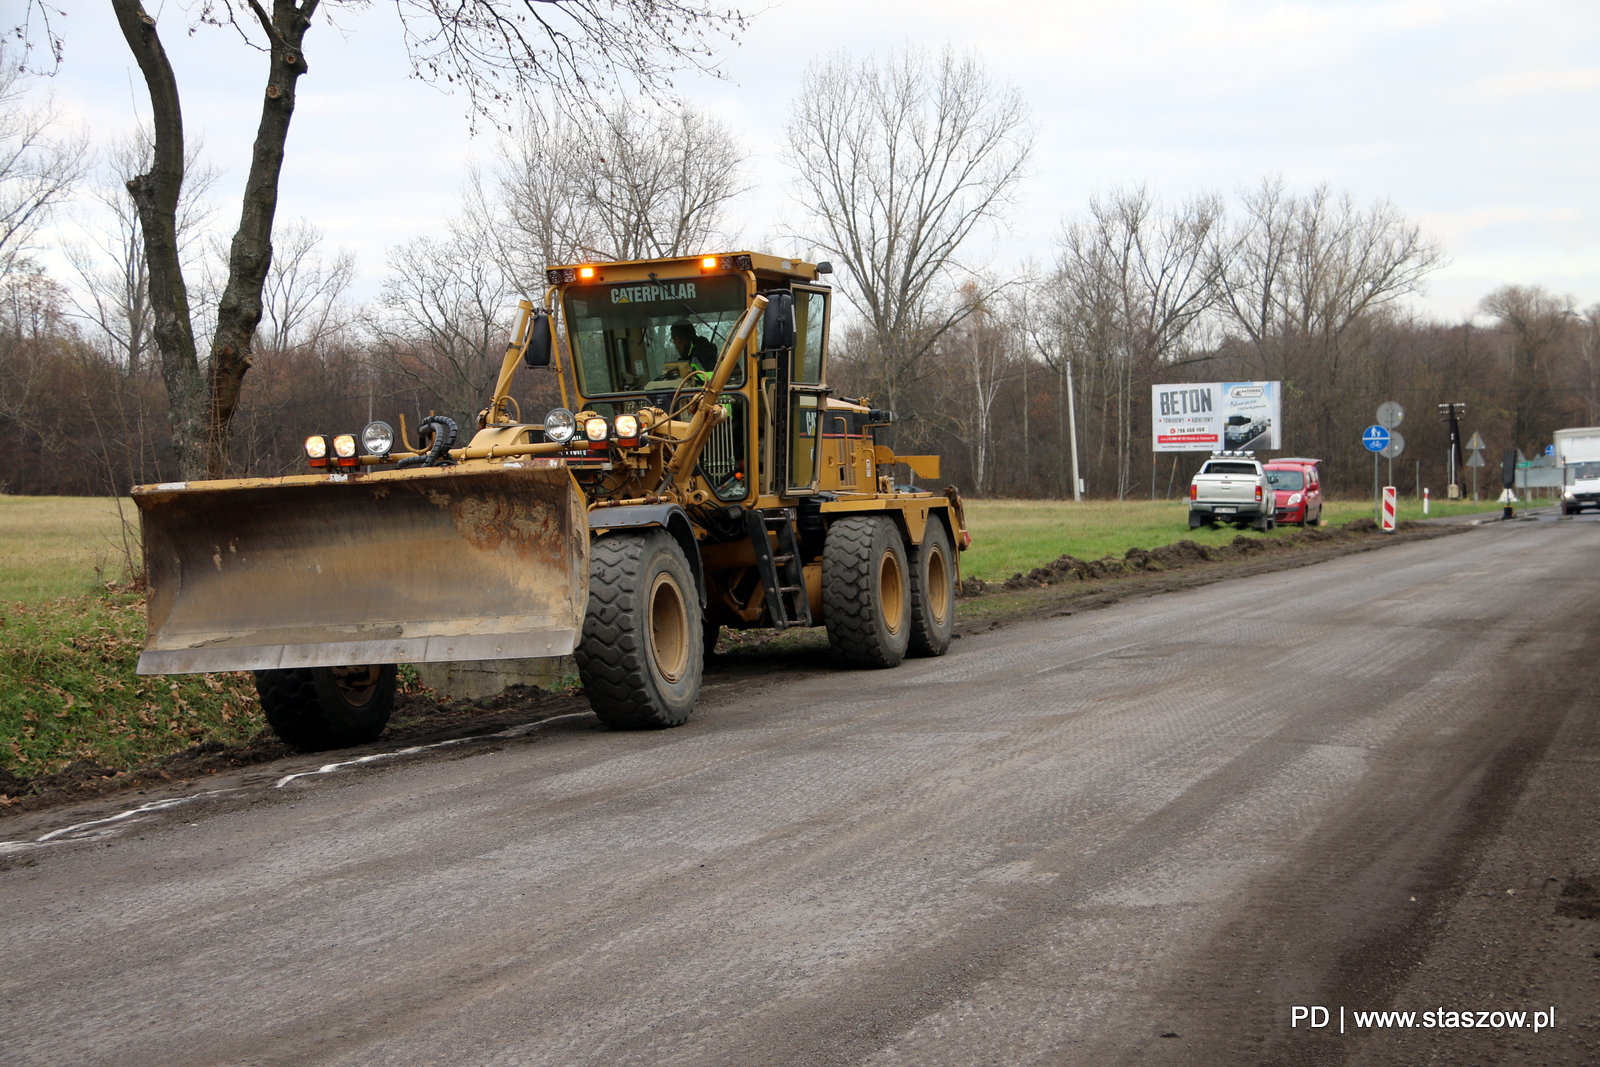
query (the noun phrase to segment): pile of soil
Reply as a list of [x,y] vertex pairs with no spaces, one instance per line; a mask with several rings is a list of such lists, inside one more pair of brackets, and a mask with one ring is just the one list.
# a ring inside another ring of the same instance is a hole
[[[1130,548],[1123,557],[1109,556],[1087,561],[1068,554],[1024,574],[1019,571],[1003,582],[966,579],[957,594],[967,597],[1045,587],[1062,583],[1111,579],[1222,562],[1299,549],[1303,547],[1382,535],[1371,518],[1360,518],[1338,527],[1310,527],[1286,536],[1271,538],[1240,535],[1224,546],[1207,546],[1187,539],[1153,549]],[[1396,529],[1401,532],[1422,529],[1438,529],[1413,522],[1401,522]]]

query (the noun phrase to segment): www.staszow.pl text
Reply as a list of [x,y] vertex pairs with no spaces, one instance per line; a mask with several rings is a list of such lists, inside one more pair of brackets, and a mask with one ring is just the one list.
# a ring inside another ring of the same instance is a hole
[[1341,1034],[1349,1029],[1417,1028],[1438,1029],[1482,1028],[1487,1029],[1530,1029],[1537,1032],[1555,1025],[1556,1011],[1552,1005],[1547,1010],[1487,1011],[1447,1009],[1442,1007],[1426,1011],[1348,1011],[1343,1007],[1332,1009],[1322,1006],[1291,1006],[1291,1026],[1318,1029],[1337,1029]]

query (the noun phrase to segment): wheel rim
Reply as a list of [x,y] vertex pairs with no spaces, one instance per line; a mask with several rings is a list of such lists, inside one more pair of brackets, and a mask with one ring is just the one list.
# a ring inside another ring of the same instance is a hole
[[668,683],[676,683],[684,674],[689,660],[688,615],[681,591],[671,576],[665,573],[656,575],[650,591],[649,612],[652,658],[658,672]]
[[377,687],[381,672],[381,665],[367,665],[336,667],[332,668],[332,676],[339,693],[351,707],[360,707],[369,701]]
[[897,634],[901,628],[905,604],[905,595],[902,569],[899,558],[893,550],[883,552],[878,569],[878,581],[879,601],[885,626],[889,633]]
[[949,607],[950,593],[950,585],[947,561],[941,545],[930,545],[928,560],[926,597],[929,613],[936,622],[942,625]]

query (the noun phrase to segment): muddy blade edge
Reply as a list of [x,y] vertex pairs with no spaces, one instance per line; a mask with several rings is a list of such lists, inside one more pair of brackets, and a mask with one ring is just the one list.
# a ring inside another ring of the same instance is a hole
[[572,652],[587,603],[588,535],[583,499],[565,467],[534,468],[473,464],[450,468],[382,472],[336,481],[322,475],[241,481],[180,483],[137,488],[149,587],[147,640],[138,665],[139,674],[170,674],[372,663],[454,661],[558,656]]

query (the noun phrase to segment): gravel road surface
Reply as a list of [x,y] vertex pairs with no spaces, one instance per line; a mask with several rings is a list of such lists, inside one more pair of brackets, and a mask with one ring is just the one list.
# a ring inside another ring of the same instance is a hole
[[[295,778],[267,775],[221,794],[0,848],[0,1059],[11,1065],[591,1065],[1358,1064],[1600,1063],[1600,520],[1518,522],[964,637],[947,656],[886,671],[720,672],[689,726],[656,733],[608,733],[586,714],[552,720],[513,736]],[[1415,1010],[1414,1026],[1358,1026],[1355,1011]]]

